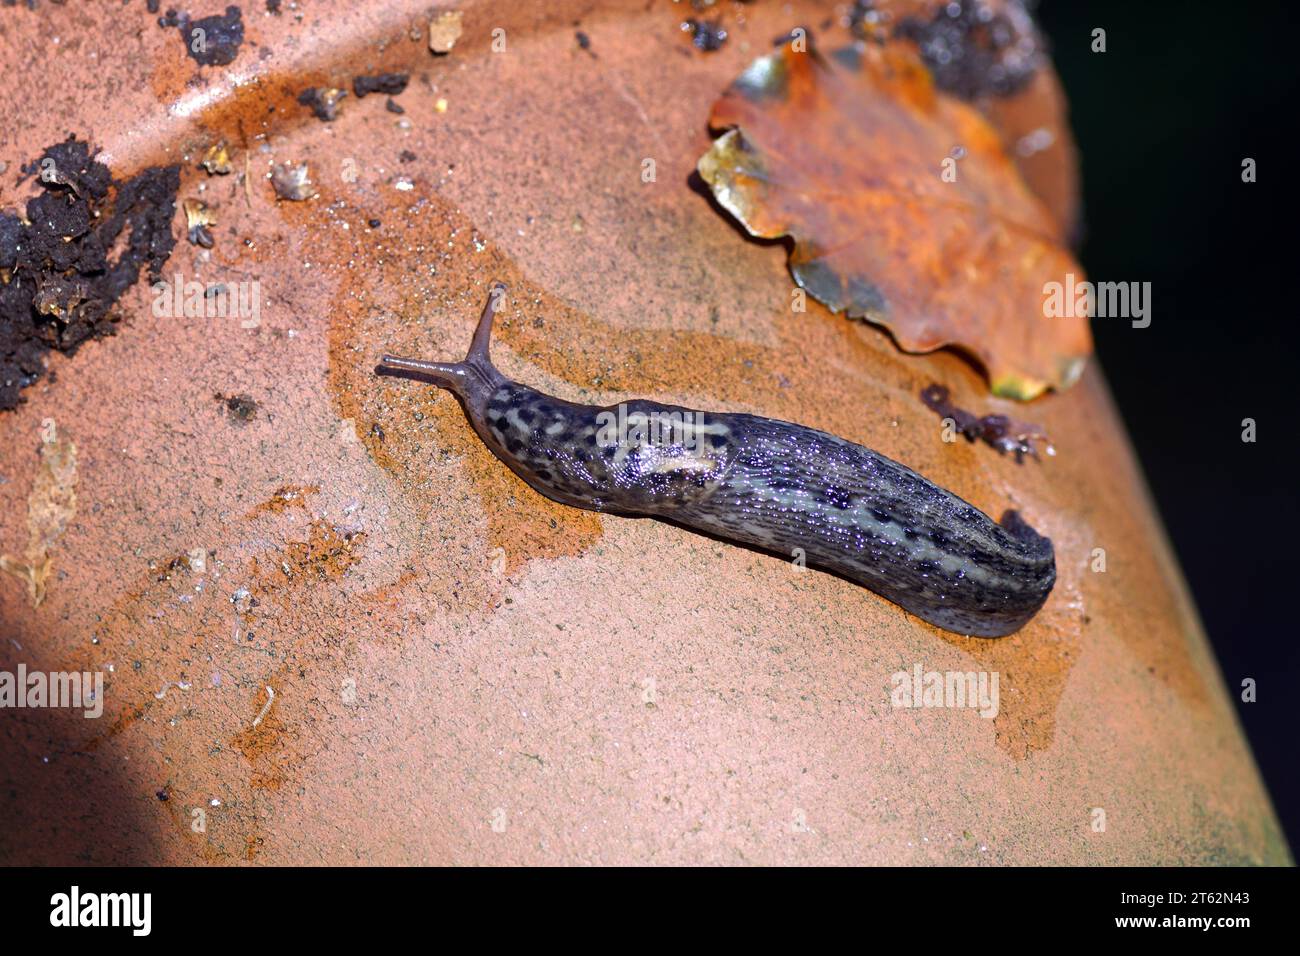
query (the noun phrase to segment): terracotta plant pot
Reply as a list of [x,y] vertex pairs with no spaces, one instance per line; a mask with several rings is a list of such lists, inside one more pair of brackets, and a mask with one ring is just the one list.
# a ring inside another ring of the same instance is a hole
[[[830,17],[825,3],[727,5],[728,42],[705,54],[680,30],[684,4],[461,2],[463,32],[447,54],[430,52],[427,2],[244,4],[242,43],[230,64],[201,66],[142,3],[49,5],[6,12],[0,47],[12,109],[0,135],[0,208],[19,208],[36,187],[17,171],[71,132],[92,143],[119,180],[153,164],[181,164],[181,194],[212,209],[211,249],[180,239],[164,273],[257,293],[258,316],[159,315],[147,278],[122,296],[118,334],[49,358],[49,370],[0,421],[0,552],[23,553],[46,420],[75,447],[75,507],[49,550],[53,569],[38,607],[17,575],[0,575],[0,670],[103,671],[102,718],[57,709],[0,711],[0,860],[35,863],[1286,863],[1290,856],[1096,363],[1073,388],[1026,405],[992,398],[980,369],[950,351],[907,356],[880,330],[817,306],[792,315],[786,247],[746,239],[692,178],[713,100],[777,35]],[[634,397],[798,421],[873,447],[995,515],[1014,506],[1055,542],[1059,580],[1044,610],[1022,631],[998,641],[953,636],[842,579],[654,521],[601,516],[544,500],[487,452],[448,393],[372,373],[384,351],[448,360],[462,356],[489,282],[508,284],[493,353],[506,375],[568,400],[598,405]],[[1033,419],[1052,435],[1056,456],[1020,465],[982,445],[945,443],[918,393],[944,382],[960,406]],[[915,670],[999,674],[999,709],[893,707],[892,679]],[[1066,140],[1040,170],[1064,215],[1075,201],[1072,157]],[[280,164],[307,163],[314,199],[280,200],[267,176]],[[352,93],[354,76],[409,72],[409,86],[393,97]],[[307,87],[349,91],[328,123],[297,101]],[[198,162],[224,140],[233,172],[210,176]],[[1048,69],[1040,95],[1060,98]]]

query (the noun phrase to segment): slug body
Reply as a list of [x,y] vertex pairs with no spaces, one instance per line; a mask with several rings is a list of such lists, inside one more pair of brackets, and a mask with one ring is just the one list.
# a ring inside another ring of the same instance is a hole
[[505,378],[491,363],[488,350],[493,315],[506,288],[494,285],[465,362],[439,363],[385,356],[376,371],[427,380],[456,394],[481,440],[537,492],[569,506],[630,516],[650,516],[789,558],[802,556],[807,565],[831,571],[868,588],[936,626],[961,634],[995,637],[1015,632],[1039,610],[1056,582],[1053,544],[1008,510],[999,525],[976,508],[900,464],[864,447],[816,429],[748,414],[708,413],[641,400],[603,408],[561,401]]

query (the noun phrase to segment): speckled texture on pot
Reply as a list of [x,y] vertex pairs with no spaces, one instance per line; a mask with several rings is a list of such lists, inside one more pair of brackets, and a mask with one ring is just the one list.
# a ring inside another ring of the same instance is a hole
[[[991,399],[977,371],[952,353],[906,357],[880,331],[825,312],[791,315],[785,249],[749,241],[690,183],[711,101],[777,34],[828,17],[823,3],[728,5],[729,41],[712,54],[693,48],[673,3],[462,2],[464,33],[445,57],[428,52],[426,3],[317,3],[243,6],[244,42],[230,65],[200,67],[139,2],[7,11],[0,46],[12,108],[0,133],[0,206],[26,198],[16,170],[70,131],[94,142],[117,177],[154,163],[183,161],[182,193],[216,209],[213,249],[180,243],[167,269],[203,282],[260,281],[260,324],[228,318],[155,318],[144,282],[123,297],[120,333],[51,363],[18,412],[0,416],[0,552],[22,550],[44,419],[77,444],[77,512],[52,551],[56,572],[38,609],[18,579],[0,575],[0,669],[105,670],[104,717],[63,710],[0,711],[0,861],[119,863],[1288,863],[1288,851],[1096,364],[1073,390],[1022,408]],[[1055,543],[1060,579],[1043,612],[1017,635],[997,641],[953,637],[848,582],[656,522],[594,515],[545,501],[488,454],[449,394],[371,373],[381,352],[459,358],[491,280],[510,285],[493,349],[503,373],[565,399],[600,404],[629,396],[783,418],[833,432],[902,461],[992,514],[1013,506]],[[980,445],[945,444],[917,393],[932,380],[947,383],[961,406],[1034,418],[1055,438],[1056,458],[1020,466]],[[999,713],[891,707],[891,675],[925,670],[999,672]],[[410,72],[398,116],[377,96],[344,98],[329,124],[295,102],[301,90],[380,72]],[[1063,222],[1073,205],[1072,147],[1062,136],[1032,172]],[[265,175],[282,162],[308,163],[317,198],[278,202]],[[204,149],[223,137],[250,187],[196,168]],[[1036,78],[1034,109],[1062,109],[1053,76]],[[656,181],[641,182],[642,159],[656,159]]]

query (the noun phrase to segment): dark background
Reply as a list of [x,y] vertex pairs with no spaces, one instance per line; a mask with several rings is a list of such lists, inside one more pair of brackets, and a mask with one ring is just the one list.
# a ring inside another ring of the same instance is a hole
[[[1098,352],[1292,847],[1300,846],[1300,774],[1297,767],[1300,702],[1300,660],[1291,610],[1300,596],[1300,567],[1291,465],[1297,425],[1296,301],[1291,291],[1300,281],[1293,198],[1297,162],[1297,12],[1282,3],[1046,2],[1037,11],[1068,97],[1081,158],[1084,195],[1083,265],[1092,280],[1152,282],[1152,324],[1136,330],[1126,321],[1098,319],[1093,325]],[[1257,703],[1240,702],[1240,684],[1246,676],[1257,680]],[[1257,183],[1242,183],[1241,162],[1247,156],[1257,161]],[[1106,29],[1107,53],[1091,53],[1092,29]],[[1241,442],[1242,421],[1257,421],[1257,443]]]

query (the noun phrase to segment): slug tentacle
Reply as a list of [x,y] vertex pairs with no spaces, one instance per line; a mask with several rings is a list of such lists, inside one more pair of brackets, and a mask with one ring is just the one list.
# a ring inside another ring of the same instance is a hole
[[491,450],[539,493],[563,503],[591,510],[662,518],[684,527],[796,559],[840,575],[874,591],[933,624],[958,633],[994,637],[1015,632],[1040,609],[1056,581],[1053,545],[1010,510],[998,525],[973,506],[902,465],[861,445],[797,424],[745,414],[711,413],[639,400],[601,408],[562,401],[506,379],[492,366],[488,352],[493,314],[505,290],[499,282],[493,287],[465,362],[448,364],[385,357],[376,371],[422,378],[456,393],[472,425]]
[[443,363],[384,355],[376,369],[378,373],[402,376],[423,380],[449,390],[461,398],[471,412],[484,404],[488,395],[507,380],[491,364],[489,348],[493,320],[506,291],[504,283],[496,282],[491,288],[465,360],[459,363]]

